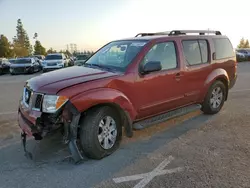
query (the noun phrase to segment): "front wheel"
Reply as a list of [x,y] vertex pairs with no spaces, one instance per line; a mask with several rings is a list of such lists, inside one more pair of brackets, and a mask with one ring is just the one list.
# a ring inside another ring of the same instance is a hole
[[219,112],[223,106],[224,102],[225,102],[226,94],[227,92],[226,87],[223,82],[219,81],[215,81],[211,86],[208,92],[202,105],[202,111],[206,114],[215,114]]
[[87,112],[86,116],[81,123],[80,138],[81,145],[84,152],[87,157],[95,159],[100,159],[105,157],[111,154],[119,147],[122,136],[122,131],[121,120],[118,112],[112,108],[107,106],[96,108],[91,110]]

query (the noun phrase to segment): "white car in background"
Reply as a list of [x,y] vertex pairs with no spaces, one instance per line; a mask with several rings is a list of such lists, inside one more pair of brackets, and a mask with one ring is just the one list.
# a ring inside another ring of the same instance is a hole
[[52,54],[48,54],[45,58],[42,63],[43,72],[45,72],[53,70],[60,69],[66,67],[68,67],[69,61],[69,59],[62,53],[54,53]]

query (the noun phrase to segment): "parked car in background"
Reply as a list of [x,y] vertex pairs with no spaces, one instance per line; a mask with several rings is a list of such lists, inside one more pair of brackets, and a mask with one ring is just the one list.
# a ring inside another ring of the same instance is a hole
[[87,60],[83,66],[75,66],[34,77],[27,81],[23,89],[23,96],[20,102],[18,113],[19,126],[21,127],[24,146],[26,142],[26,135],[33,136],[36,140],[40,140],[50,131],[57,130],[60,126],[64,131],[64,142],[68,145],[73,158],[77,163],[83,158],[82,154],[90,158],[100,159],[111,154],[118,148],[122,138],[123,130],[127,137],[133,137],[133,129],[140,130],[178,116],[200,109],[206,114],[216,114],[222,109],[224,102],[228,100],[229,91],[235,84],[237,77],[237,64],[234,50],[229,39],[218,31],[188,31],[178,31],[174,30],[169,33],[146,33],[137,35],[133,38],[112,41],[99,50]]
[[16,58],[13,58],[9,59],[9,61],[11,64],[15,62]]
[[45,56],[43,55],[33,55],[33,56],[38,58],[38,59],[42,61],[43,59],[44,61]]
[[2,74],[9,73],[10,63],[8,59],[4,58],[0,58],[0,74]]
[[43,71],[43,72],[47,72],[48,71],[60,69],[68,66],[69,62],[69,61],[63,53],[54,53],[52,54],[48,54],[45,58],[42,63]]
[[243,61],[246,60],[244,61],[250,60],[250,49],[246,49],[242,48],[244,49],[236,49],[236,56],[238,61]]
[[86,54],[80,54],[76,56],[76,59],[74,63],[75,66],[80,66],[84,64],[87,59],[88,59],[90,55]]
[[69,66],[74,66],[74,63],[75,61],[73,57],[69,57]]
[[17,58],[10,66],[10,73],[13,75],[18,74],[33,73],[41,71],[41,67],[39,63],[33,58],[29,58],[30,57],[26,58]]

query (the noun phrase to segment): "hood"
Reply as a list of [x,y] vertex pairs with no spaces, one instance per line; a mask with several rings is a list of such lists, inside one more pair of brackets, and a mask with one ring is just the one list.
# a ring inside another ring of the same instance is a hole
[[86,82],[95,80],[109,77],[119,75],[119,73],[109,72],[103,70],[90,68],[79,66],[74,66],[72,67],[66,68],[42,74],[27,81],[26,85],[32,89],[34,91],[42,93],[51,94],[55,94],[59,92],[61,90],[68,87],[78,84]]
[[23,64],[11,64],[10,66],[11,68],[20,67],[26,67],[31,66],[31,63],[27,63]]

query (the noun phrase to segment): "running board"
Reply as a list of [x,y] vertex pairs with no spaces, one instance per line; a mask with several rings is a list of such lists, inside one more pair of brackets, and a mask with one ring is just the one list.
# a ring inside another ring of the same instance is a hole
[[151,126],[157,124],[161,123],[170,119],[173,118],[184,115],[197,110],[201,109],[201,105],[199,104],[194,104],[196,105],[192,105],[181,108],[174,110],[171,111],[163,114],[152,117],[141,121],[139,121],[133,124],[133,129],[138,130],[140,130]]

